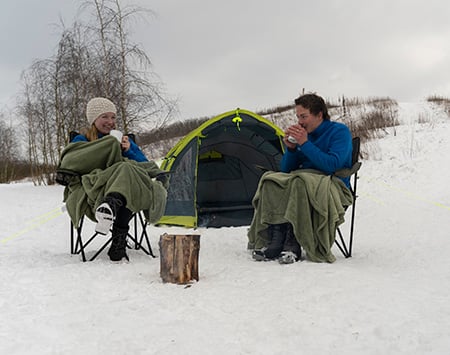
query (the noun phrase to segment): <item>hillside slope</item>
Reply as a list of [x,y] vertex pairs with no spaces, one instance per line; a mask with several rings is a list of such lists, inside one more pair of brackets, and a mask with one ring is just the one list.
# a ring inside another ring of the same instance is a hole
[[200,280],[188,287],[162,283],[159,273],[159,261],[131,249],[129,263],[112,264],[105,253],[92,263],[81,263],[78,256],[69,255],[69,218],[60,211],[63,189],[59,186],[34,186],[28,182],[0,186],[0,243],[0,354],[17,354],[241,354],[332,353],[352,355],[369,354],[446,354],[449,348],[450,306],[448,299],[450,288],[450,247],[448,229],[450,217],[450,168],[447,160],[450,155],[450,121],[447,115],[427,104],[399,103],[401,125],[387,130],[382,137],[371,143],[372,157],[363,161],[359,182],[353,257],[345,260],[335,247],[337,261],[332,264],[320,264],[304,261],[289,265],[280,265],[276,262],[254,262],[247,250],[246,227],[190,230],[172,227],[148,228],[154,250],[157,254],[159,236],[164,233],[197,233],[201,235],[199,271]]

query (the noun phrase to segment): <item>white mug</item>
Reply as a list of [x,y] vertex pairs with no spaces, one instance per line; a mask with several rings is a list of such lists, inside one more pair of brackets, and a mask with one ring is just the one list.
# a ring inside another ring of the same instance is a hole
[[122,141],[123,133],[121,131],[113,129],[114,130],[111,130],[109,134],[117,139],[119,142],[120,144]]
[[297,142],[297,141],[294,137],[290,136],[288,136],[287,139],[288,141],[294,144],[298,143]]

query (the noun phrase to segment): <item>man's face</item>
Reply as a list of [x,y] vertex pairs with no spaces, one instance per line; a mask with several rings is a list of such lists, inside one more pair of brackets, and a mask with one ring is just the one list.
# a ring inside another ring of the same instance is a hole
[[313,132],[322,122],[323,121],[322,112],[321,112],[317,115],[312,114],[309,109],[307,109],[300,105],[296,105],[296,115],[298,120],[298,124],[301,126],[309,133]]

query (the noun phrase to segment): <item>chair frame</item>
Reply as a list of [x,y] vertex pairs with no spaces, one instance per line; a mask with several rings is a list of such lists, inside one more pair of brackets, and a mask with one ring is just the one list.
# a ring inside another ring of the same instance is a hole
[[[104,238],[108,238],[92,257],[88,259],[86,257],[86,247],[100,234],[96,232],[84,241],[82,236],[84,220],[85,216],[83,216],[78,227],[74,226],[72,220],[70,223],[71,227],[71,231],[70,235],[71,239],[70,244],[70,251],[72,255],[77,254],[81,254],[83,262],[95,260],[98,255],[112,242],[112,236],[104,236]],[[133,222],[133,233],[128,232],[128,237],[133,243],[130,245],[127,241],[127,247],[137,250],[141,250],[148,255],[155,258],[146,229],[148,223],[145,219],[142,212],[133,214],[131,221]],[[140,235],[138,231],[138,221],[142,229]],[[143,245],[145,241],[146,247]]]
[[360,138],[355,136],[352,140],[352,169],[353,173],[350,177],[351,181],[351,185],[350,190],[353,197],[353,201],[351,205],[352,210],[351,215],[350,225],[350,229],[348,237],[348,247],[344,236],[339,227],[337,229],[338,234],[338,238],[335,239],[335,243],[345,258],[350,258],[352,255],[353,242],[354,230],[355,218],[357,194],[356,191],[357,191],[358,171],[361,165],[359,161],[360,149]]

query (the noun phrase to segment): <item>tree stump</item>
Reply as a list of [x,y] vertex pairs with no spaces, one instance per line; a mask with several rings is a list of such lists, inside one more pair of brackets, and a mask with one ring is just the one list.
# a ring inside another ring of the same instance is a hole
[[160,236],[159,246],[160,250],[160,274],[163,282],[167,282],[179,284],[186,284],[193,280],[199,281],[198,262],[200,243],[200,235],[170,235],[166,233]]

